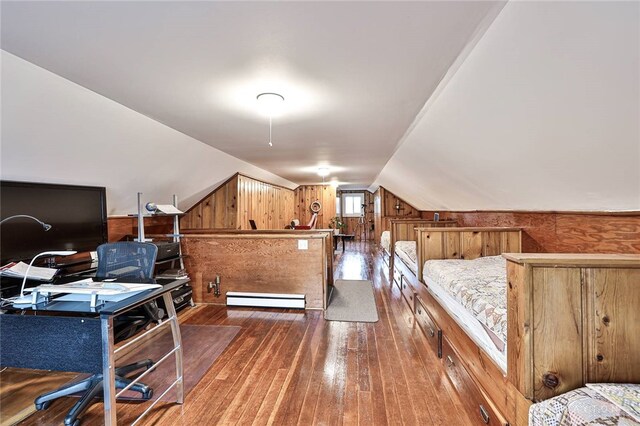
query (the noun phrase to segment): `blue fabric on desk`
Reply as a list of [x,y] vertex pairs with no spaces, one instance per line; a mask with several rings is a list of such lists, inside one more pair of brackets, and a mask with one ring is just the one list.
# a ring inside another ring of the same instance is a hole
[[102,373],[101,329],[99,319],[91,318],[77,318],[57,316],[1,314],[0,319],[0,366],[9,367],[90,373]]

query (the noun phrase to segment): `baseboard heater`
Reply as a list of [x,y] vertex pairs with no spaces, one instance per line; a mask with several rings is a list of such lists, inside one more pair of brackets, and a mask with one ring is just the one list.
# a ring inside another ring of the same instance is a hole
[[306,302],[304,294],[286,294],[264,293],[236,292],[227,292],[226,294],[227,306],[261,307],[292,308],[304,309]]

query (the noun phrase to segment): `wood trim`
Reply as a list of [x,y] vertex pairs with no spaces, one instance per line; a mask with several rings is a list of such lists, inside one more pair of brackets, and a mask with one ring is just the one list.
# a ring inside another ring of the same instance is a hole
[[505,253],[503,255],[506,259],[519,264],[524,264],[534,266],[560,266],[577,268],[592,267],[617,267],[640,268],[640,255],[628,254],[557,254]]

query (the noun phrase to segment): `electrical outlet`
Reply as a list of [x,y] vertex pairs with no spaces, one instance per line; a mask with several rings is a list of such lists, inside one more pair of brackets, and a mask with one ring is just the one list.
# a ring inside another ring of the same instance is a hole
[[308,250],[308,240],[298,240],[298,249],[301,250]]

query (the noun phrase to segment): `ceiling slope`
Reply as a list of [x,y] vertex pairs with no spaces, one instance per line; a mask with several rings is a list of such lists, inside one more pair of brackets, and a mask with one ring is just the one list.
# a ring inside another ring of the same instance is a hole
[[[2,48],[16,55],[214,147],[300,184],[318,182],[316,167],[321,164],[333,165],[331,175],[343,182],[368,186],[387,162],[402,135],[482,21],[504,2],[477,1],[427,2],[151,2],[2,1]],[[286,97],[284,115],[274,121],[272,149],[267,146],[268,120],[256,114],[256,94],[276,90]]]
[[144,202],[171,203],[173,193],[178,196],[181,208],[186,209],[236,172],[294,189],[296,184],[209,146],[9,53],[1,51],[2,95],[1,121],[0,170],[2,179],[25,181],[104,186],[107,191],[108,215],[123,215],[137,212],[137,192],[142,192]]
[[504,209],[519,210],[640,210],[640,2],[509,2],[449,82],[428,105],[376,181],[421,209],[476,210]]

